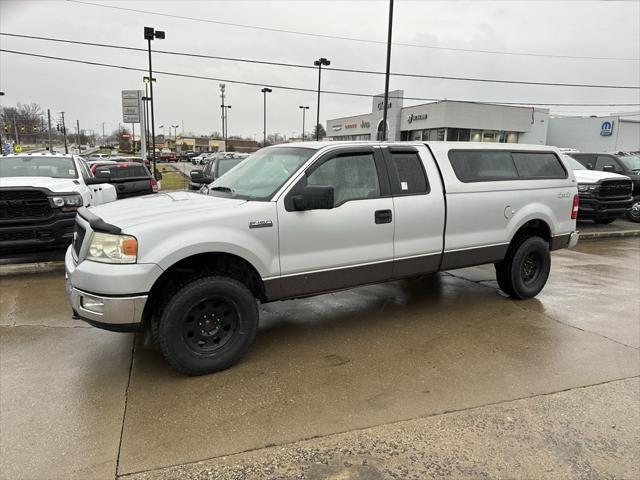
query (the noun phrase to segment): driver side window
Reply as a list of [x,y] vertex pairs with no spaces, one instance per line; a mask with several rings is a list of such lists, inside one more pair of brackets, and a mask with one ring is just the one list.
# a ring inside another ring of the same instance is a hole
[[622,171],[616,160],[609,156],[605,156],[601,155],[597,156],[595,164],[595,170],[601,171],[605,170],[604,166],[612,166],[615,173],[621,173]]
[[334,186],[334,206],[338,206],[350,200],[376,198],[380,197],[380,186],[373,153],[350,154],[352,153],[337,156],[326,161],[310,173],[307,179],[307,185]]

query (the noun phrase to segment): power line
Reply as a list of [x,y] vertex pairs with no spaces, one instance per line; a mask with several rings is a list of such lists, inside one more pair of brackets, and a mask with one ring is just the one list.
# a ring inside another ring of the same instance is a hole
[[[526,81],[465,77],[404,73],[392,73],[390,75],[401,77],[436,79],[473,82],[527,85],[584,88],[617,89],[640,89],[640,86],[615,85],[577,84],[569,83]],[[154,53],[197,58],[203,58],[228,61],[307,69],[315,70],[316,67],[308,65],[239,58],[208,55],[162,50],[154,50]],[[90,42],[38,36],[0,32],[0,34],[5,36],[80,45],[126,50],[147,53],[146,49],[121,45]],[[377,75],[385,75],[382,71],[337,68],[326,67],[326,70],[340,72]]]
[[[207,80],[221,82],[253,86],[267,87],[284,90],[317,93],[317,90],[299,87],[261,83],[219,78],[156,70],[155,69],[154,74],[158,74],[177,77]],[[131,71],[146,72],[146,69],[85,60],[74,59],[19,51],[11,50],[0,48],[0,52],[67,62],[112,68]],[[451,99],[446,99],[447,101],[458,102],[477,103],[501,105],[538,106],[582,106],[586,107],[605,106],[640,106],[640,103],[543,103],[521,102],[497,102],[493,101],[487,102]],[[328,94],[370,98],[378,96],[376,95],[350,92],[326,90],[322,90],[321,93]],[[390,99],[400,99],[418,101],[427,101],[436,102],[445,100],[445,99],[403,96],[403,97],[391,96]]]
[[[209,19],[185,16],[117,6],[99,4],[85,1],[75,0],[67,0],[68,2],[92,6],[132,12],[171,18],[215,24],[233,27],[289,34],[320,38],[334,39],[346,41],[352,41],[373,44],[381,44],[386,45],[386,41],[375,40],[362,38],[304,32],[254,25],[243,24],[213,20]],[[492,54],[499,55],[522,56],[573,59],[600,60],[625,61],[640,61],[640,58],[612,57],[583,56],[569,55],[536,53],[532,52],[514,52],[493,50],[471,49],[448,47],[420,44],[393,42],[392,45],[399,46],[470,53]]]

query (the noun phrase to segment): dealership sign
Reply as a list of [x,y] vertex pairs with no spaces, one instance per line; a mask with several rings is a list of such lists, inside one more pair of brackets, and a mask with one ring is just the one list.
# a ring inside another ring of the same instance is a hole
[[414,114],[412,113],[408,115],[407,119],[408,123],[412,123],[413,121],[426,120],[428,117],[427,113],[418,114]]
[[612,121],[606,121],[602,123],[601,128],[600,135],[603,136],[611,136],[613,131],[613,126],[614,122]]
[[140,90],[122,90],[122,103],[123,123],[141,123],[142,101],[142,96],[143,92]]

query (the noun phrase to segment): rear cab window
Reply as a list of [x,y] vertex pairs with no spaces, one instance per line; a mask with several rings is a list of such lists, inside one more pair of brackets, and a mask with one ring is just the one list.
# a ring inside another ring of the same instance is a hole
[[386,155],[388,168],[390,177],[391,191],[392,195],[415,195],[428,193],[430,189],[421,159],[417,151],[407,151],[389,150]]
[[545,179],[566,179],[568,174],[558,157],[552,152],[539,152],[496,150],[450,150],[448,154],[449,160],[456,176],[461,182],[468,183],[494,181]]

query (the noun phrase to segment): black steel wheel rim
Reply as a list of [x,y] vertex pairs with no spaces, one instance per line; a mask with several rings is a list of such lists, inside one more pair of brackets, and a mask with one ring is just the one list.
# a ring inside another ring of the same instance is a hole
[[184,342],[194,353],[206,355],[218,351],[228,343],[238,329],[239,319],[238,311],[235,305],[227,299],[222,297],[211,297],[203,299],[192,307],[183,318],[182,333]]
[[537,279],[540,273],[541,267],[541,259],[539,255],[534,252],[530,252],[524,259],[522,266],[521,273],[523,282],[527,285],[534,283]]

